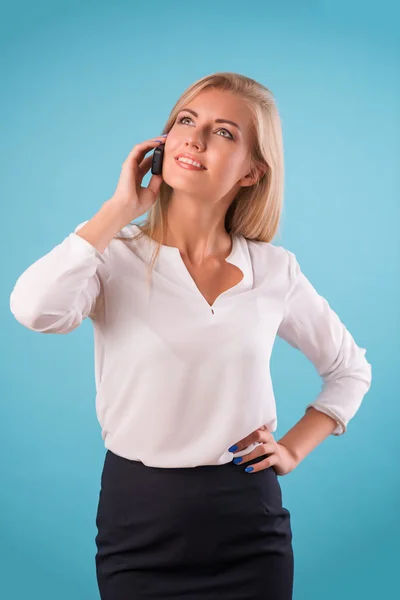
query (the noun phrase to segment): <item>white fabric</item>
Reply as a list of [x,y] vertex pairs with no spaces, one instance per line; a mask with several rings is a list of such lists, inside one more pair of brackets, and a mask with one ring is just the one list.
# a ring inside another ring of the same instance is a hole
[[[44,333],[67,333],[77,328],[88,315],[94,325],[96,410],[105,446],[118,455],[156,467],[188,467],[231,462],[229,447],[265,423],[272,433],[277,427],[276,405],[270,374],[269,362],[276,334],[304,353],[314,365],[322,380],[322,391],[305,409],[311,406],[333,417],[338,423],[333,435],[343,434],[371,384],[371,366],[365,358],[366,350],[357,346],[354,339],[324,298],[318,294],[301,270],[294,254],[281,246],[234,236],[232,251],[226,260],[242,269],[244,277],[237,285],[220,295],[211,307],[200,292],[175,247],[163,246],[153,272],[150,292],[147,283],[148,262],[157,242],[146,236],[138,240],[132,237],[141,230],[132,223],[123,228],[102,253],[76,233],[86,220],[49,252],[26,269],[17,280],[10,298],[10,308],[16,319],[27,328]],[[237,454],[246,454],[254,448],[254,444]]]

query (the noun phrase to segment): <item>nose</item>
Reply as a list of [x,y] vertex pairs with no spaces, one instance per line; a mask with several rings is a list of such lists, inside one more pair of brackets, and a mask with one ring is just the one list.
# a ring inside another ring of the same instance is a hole
[[193,134],[187,137],[186,144],[187,147],[194,147],[200,150],[204,149],[204,145],[203,141],[199,138],[199,136],[194,133]]

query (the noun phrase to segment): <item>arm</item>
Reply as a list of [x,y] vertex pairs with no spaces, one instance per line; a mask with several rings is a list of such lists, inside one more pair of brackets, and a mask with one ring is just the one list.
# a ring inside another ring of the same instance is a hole
[[[284,339],[293,347],[303,352],[314,365],[322,380],[322,388],[316,399],[306,406],[304,416],[281,440],[283,445],[290,447],[293,455],[302,458],[329,435],[342,435],[346,431],[348,423],[358,410],[363,398],[371,385],[371,366],[365,358],[366,349],[357,346],[352,336],[329,305],[326,299],[319,294],[302,272],[294,254],[287,250],[289,261],[289,286],[285,304],[285,314],[276,334]],[[317,412],[324,413],[321,417]]]
[[277,442],[286,448],[293,458],[296,465],[300,463],[307,455],[334,431],[337,426],[337,422],[331,417],[309,406],[304,416]]
[[91,315],[101,290],[101,281],[107,281],[110,274],[109,251],[106,247],[114,236],[123,226],[125,217],[108,200],[91,220],[80,225],[72,233],[45,255],[32,264],[19,276],[10,297],[10,309],[17,320],[23,325],[31,330],[43,333],[67,333],[78,327],[86,317]]

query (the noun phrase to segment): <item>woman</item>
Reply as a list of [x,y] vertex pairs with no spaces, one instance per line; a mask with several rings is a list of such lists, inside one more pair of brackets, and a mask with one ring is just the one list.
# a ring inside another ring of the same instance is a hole
[[[96,407],[106,449],[97,514],[96,573],[102,600],[159,599],[291,600],[294,568],[290,514],[283,506],[279,477],[292,471],[307,454],[329,435],[342,435],[370,386],[371,368],[360,348],[326,301],[304,276],[293,253],[271,243],[280,222],[283,192],[283,155],[281,125],[272,92],[256,81],[234,73],[215,73],[192,84],[174,105],[161,137],[136,144],[123,164],[116,191],[90,220],[80,225],[46,255],[31,265],[17,280],[9,302],[14,316],[25,326],[41,333],[69,333],[89,315],[95,328]],[[278,422],[268,363],[276,334],[307,355],[323,379],[322,393],[306,407],[303,418],[278,442],[273,437]],[[151,166],[152,157],[145,154],[164,143],[162,175],[152,175],[147,189],[140,184]],[[141,227],[131,222],[148,211],[148,217]]]

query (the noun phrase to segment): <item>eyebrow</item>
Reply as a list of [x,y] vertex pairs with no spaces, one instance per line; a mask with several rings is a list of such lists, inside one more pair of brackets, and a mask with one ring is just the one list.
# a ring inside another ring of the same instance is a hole
[[[232,121],[225,119],[219,118],[214,120],[217,123],[227,123],[235,126],[240,132],[241,130],[238,124]],[[194,115],[196,117],[198,117],[198,113],[197,113],[193,110],[188,108],[184,108],[180,110],[183,111],[187,111]]]

